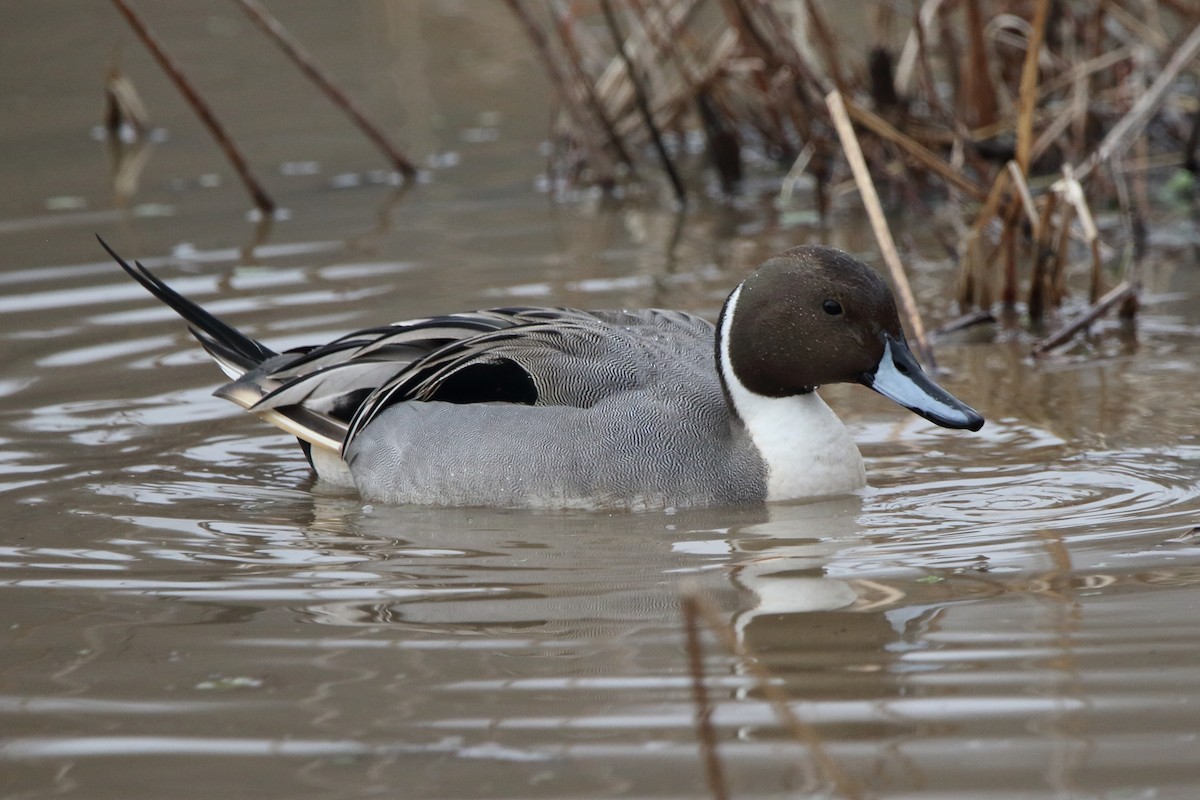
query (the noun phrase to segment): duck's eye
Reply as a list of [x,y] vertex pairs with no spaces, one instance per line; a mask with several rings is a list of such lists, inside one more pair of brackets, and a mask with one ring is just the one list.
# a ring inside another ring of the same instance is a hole
[[837,301],[830,299],[826,299],[823,303],[823,310],[828,314],[834,316],[840,315],[844,312],[841,306]]

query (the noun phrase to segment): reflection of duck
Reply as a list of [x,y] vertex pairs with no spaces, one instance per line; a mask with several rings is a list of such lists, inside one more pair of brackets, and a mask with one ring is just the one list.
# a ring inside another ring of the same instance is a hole
[[204,348],[234,380],[217,392],[298,437],[320,477],[355,488],[368,500],[446,505],[541,506],[687,506],[747,503],[850,492],[865,484],[861,455],[844,427],[813,389],[831,382],[861,382],[940,426],[978,430],[984,419],[927,378],[906,346],[891,293],[876,273],[843,253],[825,247],[800,247],[767,261],[730,294],[716,327],[691,314],[661,310],[588,312],[569,309],[507,308],[415,320],[352,333],[328,344],[277,354],[181,297],[140,265],[131,266],[110,251],[127,272],[186,319]]
[[[901,656],[898,646],[910,617],[926,613],[926,608],[909,608],[904,592],[884,581],[830,576],[830,565],[841,559],[855,560],[854,551],[864,543],[861,497],[843,497],[810,504],[771,506],[769,519],[731,530],[727,542],[732,556],[731,579],[739,594],[731,623],[740,642],[792,698],[824,702],[837,700],[874,701],[898,696],[902,684],[892,666]],[[847,725],[859,728],[853,735],[860,735],[864,725],[883,727],[866,709],[840,709],[846,719],[837,719],[839,712],[833,710],[822,731],[826,736],[847,735]],[[761,696],[761,689],[751,685],[737,691],[742,698]]]

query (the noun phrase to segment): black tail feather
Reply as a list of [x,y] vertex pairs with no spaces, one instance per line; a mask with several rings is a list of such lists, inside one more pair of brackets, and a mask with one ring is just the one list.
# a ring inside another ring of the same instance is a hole
[[132,266],[113,250],[98,234],[97,239],[110,256],[134,279],[188,322],[190,331],[211,354],[249,370],[278,354],[261,343],[247,336],[172,289],[137,261]]

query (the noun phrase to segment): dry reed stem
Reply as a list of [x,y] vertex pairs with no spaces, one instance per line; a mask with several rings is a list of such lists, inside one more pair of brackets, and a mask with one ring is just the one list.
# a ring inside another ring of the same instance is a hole
[[1058,207],[1059,193],[1049,192],[1043,197],[1041,211],[1036,229],[1037,234],[1034,238],[1034,258],[1040,258],[1044,253],[1049,252],[1055,230],[1052,222]]
[[635,8],[639,13],[638,17],[651,43],[673,63],[688,91],[694,94],[702,88],[698,79],[698,72],[688,52],[676,45],[679,30],[677,25],[673,25],[656,2],[653,11],[639,4]]
[[820,735],[812,726],[802,721],[791,708],[791,700],[779,686],[777,678],[761,664],[739,639],[735,631],[711,603],[695,590],[684,590],[684,602],[690,601],[697,616],[702,619],[727,651],[739,658],[757,681],[757,686],[794,739],[806,746],[819,772],[832,786],[837,795],[845,800],[860,800],[863,796],[856,783],[826,751]]
[[1066,205],[1061,206],[1059,221],[1058,240],[1051,264],[1050,274],[1042,288],[1046,292],[1048,292],[1052,303],[1057,305],[1065,295],[1066,290],[1065,283],[1066,268],[1069,261],[1069,249],[1072,233],[1072,227],[1077,214],[1077,207],[1068,201]]
[[963,315],[941,326],[934,333],[935,337],[961,331],[981,324],[992,323],[996,321],[995,317],[990,311],[976,310],[976,311]]
[[699,629],[700,615],[697,604],[697,597],[685,593],[682,600],[686,637],[686,646],[693,698],[696,710],[696,724],[698,729],[707,782],[714,800],[726,800],[729,796],[720,759],[716,734],[712,722],[712,709],[705,685],[705,674]]
[[[1129,229],[1126,236],[1124,264],[1124,280],[1140,288],[1140,264],[1144,251],[1144,233],[1140,237],[1136,231],[1138,224],[1134,217],[1127,181],[1123,175],[1116,174],[1112,177],[1121,209],[1125,212],[1123,217]],[[1127,295],[1122,302],[1118,314],[1123,320],[1130,321],[1136,316],[1139,307],[1138,291]]]
[[955,170],[930,150],[895,128],[882,118],[851,100],[843,98],[843,102],[847,111],[852,118],[861,125],[883,139],[894,143],[921,165],[943,178],[946,182],[963,191],[980,202],[986,198],[987,192],[983,187],[960,172]]
[[806,0],[806,8],[809,21],[826,65],[826,69],[832,80],[835,89],[844,96],[849,93],[849,85],[842,73],[838,51],[837,42],[818,5],[814,0]]
[[965,5],[969,63],[965,71],[965,96],[960,98],[963,104],[970,103],[970,110],[974,112],[973,128],[985,127],[995,123],[997,119],[996,87],[993,83],[986,44],[985,27],[980,6],[980,0],[965,0]]
[[1031,149],[1033,142],[1033,118],[1038,94],[1037,89],[1039,70],[1038,61],[1044,37],[1049,8],[1051,0],[1038,0],[1027,43],[1024,63],[1021,76],[1019,97],[1020,103],[1018,115],[1016,161],[1022,176],[1028,175]]
[[1010,177],[1019,197],[1022,207],[1026,213],[1026,219],[1032,230],[1031,238],[1038,239],[1039,231],[1039,221],[1036,206],[1027,184],[1024,173],[1016,161],[1011,160],[1006,163],[1006,169],[1010,172]]
[[625,40],[618,23],[610,0],[601,0],[600,4],[619,56],[625,64],[629,79],[632,84],[637,105],[664,170],[668,176],[678,203],[682,207],[687,205],[686,191],[663,142],[661,134],[655,124],[648,97],[643,87],[632,59],[627,50]]
[[1038,95],[1039,100],[1063,89],[1082,78],[1109,70],[1117,64],[1130,58],[1132,54],[1132,48],[1128,46],[1121,46],[1090,59],[1074,64],[1061,74],[1040,84]]
[[[926,16],[926,10],[931,8],[934,15],[943,0],[929,0],[919,10],[914,7],[913,16],[913,27],[916,44],[913,58],[918,69],[923,93],[932,113],[936,118],[949,119],[953,116],[947,112],[941,101],[929,61],[926,31],[929,25],[929,21]],[[910,82],[904,74],[908,69],[903,61],[909,52],[907,43],[896,71],[896,84],[898,93],[905,94],[907,86]]]
[[[1170,46],[1170,39],[1158,26],[1145,23],[1136,15],[1112,0],[1104,0],[1103,7],[1106,14],[1116,22],[1127,30],[1139,41],[1151,47],[1155,50],[1161,52]],[[1147,3],[1151,7],[1154,3]],[[1143,9],[1143,14],[1148,9]]]
[[264,217],[272,215],[276,207],[274,202],[251,173],[248,163],[235,142],[189,80],[166,52],[156,37],[136,12],[123,0],[111,0],[125,18],[136,34],[180,92],[223,151],[251,196],[257,208]]
[[114,65],[107,76],[105,84],[105,110],[103,115],[105,127],[111,137],[115,140],[120,140],[122,127],[128,125],[135,139],[141,139],[149,129],[149,118],[144,104],[132,81]]
[[983,270],[983,259],[980,252],[983,244],[983,231],[987,224],[995,219],[1001,203],[1009,188],[1011,177],[1009,171],[1005,170],[997,174],[987,198],[967,234],[965,241],[965,251],[959,289],[959,302],[963,309],[977,304],[977,294]]
[[[1063,165],[1063,177],[1052,186],[1051,190],[1061,194],[1073,209],[1080,223],[1083,239],[1089,246],[1092,256],[1091,289],[1091,299],[1094,303],[1100,295],[1101,263],[1099,248],[1099,232],[1092,215],[1082,186],[1070,165]],[[1065,226],[1064,235],[1069,232],[1069,226]],[[1056,280],[1056,285],[1062,282]]]
[[[1119,161],[1150,119],[1162,115],[1170,83],[1200,50],[1197,33],[1175,37],[1179,48],[1145,97],[1141,97],[1137,54],[1171,46],[1155,4],[1131,14],[1132,0],[1059,8],[1048,0],[1026,1],[1022,19],[995,0],[923,0],[912,5],[911,29],[890,81],[903,96],[899,115],[886,118],[854,102],[886,74],[840,49],[817,0],[775,4],[769,0],[628,0],[620,20],[640,18],[641,24],[622,38],[630,66],[619,51],[596,84],[620,138],[632,147],[647,140],[647,127],[635,94],[644,90],[654,127],[703,126],[711,159],[724,147],[732,165],[745,130],[757,134],[766,153],[794,160],[780,191],[786,198],[800,168],[816,177],[816,202],[823,213],[830,166],[839,151],[830,132],[833,111],[819,102],[836,84],[844,110],[857,128],[856,145],[861,158],[887,158],[903,167],[880,175],[915,199],[913,184],[931,180],[950,194],[948,207],[983,202],[970,225],[960,219],[960,302],[966,307],[1000,298],[1011,308],[1027,287],[1019,285],[1020,268],[1032,260],[1034,316],[1064,296],[1070,238],[1082,239],[1091,252],[1093,299],[1100,292],[1102,241],[1081,234],[1090,215],[1081,196],[1071,199],[1032,183],[1036,161],[1076,163],[1080,180],[1101,161]],[[895,244],[874,217],[861,175],[855,172],[884,258],[894,272]],[[1200,23],[1200,7],[1191,12],[1173,0],[1156,0],[1175,14],[1173,23],[1187,32]],[[1087,140],[1095,126],[1115,119],[1108,110],[1124,103],[1128,111],[1097,147]],[[942,103],[934,66],[947,63],[955,103]],[[1200,111],[1179,136],[1194,135],[1184,153],[1200,148]],[[723,11],[724,20],[695,14],[699,8]],[[727,186],[735,172],[717,167]],[[718,54],[713,30],[725,32]],[[574,122],[576,142],[588,137]],[[695,15],[685,28],[675,21]]]
[[814,147],[810,142],[799,153],[781,183],[779,197],[785,202],[790,202],[797,182],[808,166],[814,154]]
[[393,165],[406,179],[411,180],[416,176],[417,170],[411,162],[369,118],[359,106],[327,76],[323,68],[287,29],[256,0],[234,0],[268,37],[273,40],[309,79],[314,82],[333,104],[343,111],[368,139],[390,160]]
[[1032,355],[1039,356],[1062,345],[1068,341],[1115,305],[1137,295],[1137,283],[1126,280],[1117,285],[1094,303],[1078,318],[1054,334],[1039,341],[1032,349]]
[[1198,24],[1175,51],[1167,64],[1151,85],[1130,110],[1108,133],[1093,153],[1077,171],[1077,178],[1084,181],[1100,163],[1119,157],[1135,138],[1139,135],[1166,97],[1167,90],[1185,67],[1200,54],[1200,24]]
[[[603,146],[595,144],[592,134],[591,121],[586,110],[581,107],[575,92],[570,91],[568,79],[558,68],[557,62],[552,54],[546,37],[537,23],[520,0],[504,0],[525,30],[541,60],[551,81],[568,115],[574,122],[577,135],[584,139],[590,153],[595,157],[606,157],[606,151]],[[604,164],[592,164],[593,168],[602,173],[609,172]]]
[[[1005,256],[1004,282],[1002,289],[1002,300],[1005,306],[1011,308],[1015,303],[1018,292],[1017,287],[1017,262],[1015,249],[1018,239],[1017,230],[1018,208],[1011,207],[1005,215],[1005,225],[1002,233],[1003,249]],[[1011,160],[1006,163],[1006,170],[1015,189],[1019,207],[1025,211],[1026,220],[1031,229],[1030,238],[1036,243],[1041,237],[1041,220],[1023,173],[1016,161]],[[1036,248],[1034,258],[1039,257]]]
[[556,28],[559,34],[559,39],[567,53],[566,61],[571,66],[577,93],[581,91],[591,111],[600,123],[610,146],[616,154],[619,161],[636,174],[635,163],[621,135],[617,132],[616,127],[603,102],[597,95],[595,85],[582,70],[583,60],[573,35],[567,16],[559,10]]
[[936,365],[925,332],[924,327],[880,202],[841,94],[834,90],[828,94],[825,99],[856,182],[883,257],[889,269],[899,302],[900,311],[908,322],[920,357],[932,369]]

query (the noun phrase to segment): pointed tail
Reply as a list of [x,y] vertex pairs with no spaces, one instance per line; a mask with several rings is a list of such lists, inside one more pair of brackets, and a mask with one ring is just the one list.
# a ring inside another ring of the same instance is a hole
[[97,239],[110,256],[134,279],[188,322],[192,334],[229,377],[235,380],[277,354],[261,343],[214,316],[198,305],[175,291],[153,274],[139,262],[129,263],[114,251],[98,234]]

